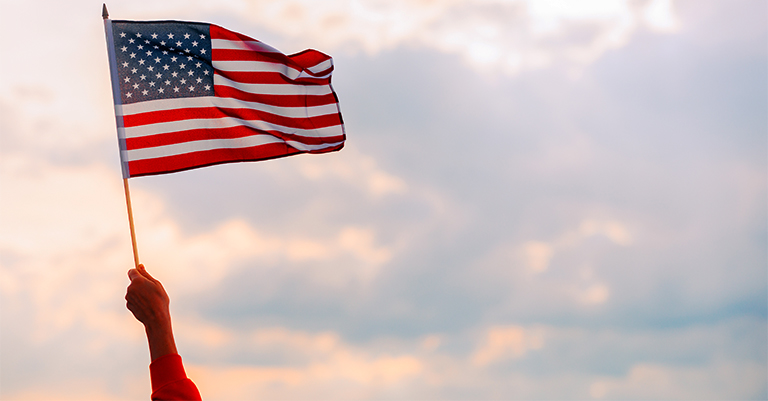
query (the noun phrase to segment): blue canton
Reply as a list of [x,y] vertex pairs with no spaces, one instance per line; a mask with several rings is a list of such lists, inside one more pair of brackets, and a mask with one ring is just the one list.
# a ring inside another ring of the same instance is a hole
[[208,24],[171,22],[146,22],[112,21],[112,27],[122,103],[126,104],[151,100],[189,97],[214,96],[213,79],[213,69],[211,61],[211,43]]

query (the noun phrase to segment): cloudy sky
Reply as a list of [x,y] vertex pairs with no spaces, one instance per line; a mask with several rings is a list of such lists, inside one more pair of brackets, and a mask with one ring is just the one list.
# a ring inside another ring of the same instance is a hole
[[[130,180],[141,260],[169,291],[177,342],[189,374],[206,399],[765,399],[768,395],[768,89],[768,3],[761,1],[353,0],[215,1],[110,1],[112,19],[173,19],[211,22],[256,38],[290,54],[312,47],[335,57],[334,81],[349,138],[342,152],[219,166]],[[100,3],[88,1],[0,1],[0,315],[0,399],[147,399],[149,357],[142,327],[125,308],[123,299],[132,257],[120,172]]]

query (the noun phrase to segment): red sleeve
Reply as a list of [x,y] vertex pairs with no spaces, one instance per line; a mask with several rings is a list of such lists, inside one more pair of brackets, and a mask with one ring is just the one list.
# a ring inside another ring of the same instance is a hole
[[154,360],[150,365],[150,372],[152,391],[151,400],[178,400],[201,401],[200,393],[195,385],[186,375],[181,358],[178,354],[168,354]]

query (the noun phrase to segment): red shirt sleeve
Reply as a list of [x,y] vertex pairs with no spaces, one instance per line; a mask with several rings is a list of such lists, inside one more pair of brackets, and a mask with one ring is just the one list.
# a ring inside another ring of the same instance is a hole
[[149,365],[152,389],[151,400],[172,400],[201,401],[200,393],[195,385],[186,375],[181,358],[178,354],[167,354],[155,360]]

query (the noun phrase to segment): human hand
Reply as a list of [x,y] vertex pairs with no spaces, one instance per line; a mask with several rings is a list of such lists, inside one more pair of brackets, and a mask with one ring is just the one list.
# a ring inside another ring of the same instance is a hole
[[128,276],[131,282],[127,289],[125,298],[127,302],[126,306],[131,311],[135,318],[145,325],[148,329],[154,327],[161,327],[170,324],[169,298],[164,288],[161,283],[150,275],[141,263],[137,269],[129,269]]
[[127,272],[131,282],[127,289],[125,298],[127,302],[126,306],[132,313],[137,320],[144,324],[148,340],[152,361],[164,355],[177,353],[172,331],[169,306],[170,300],[162,284],[147,272],[144,266],[140,264],[137,269],[131,269]]

